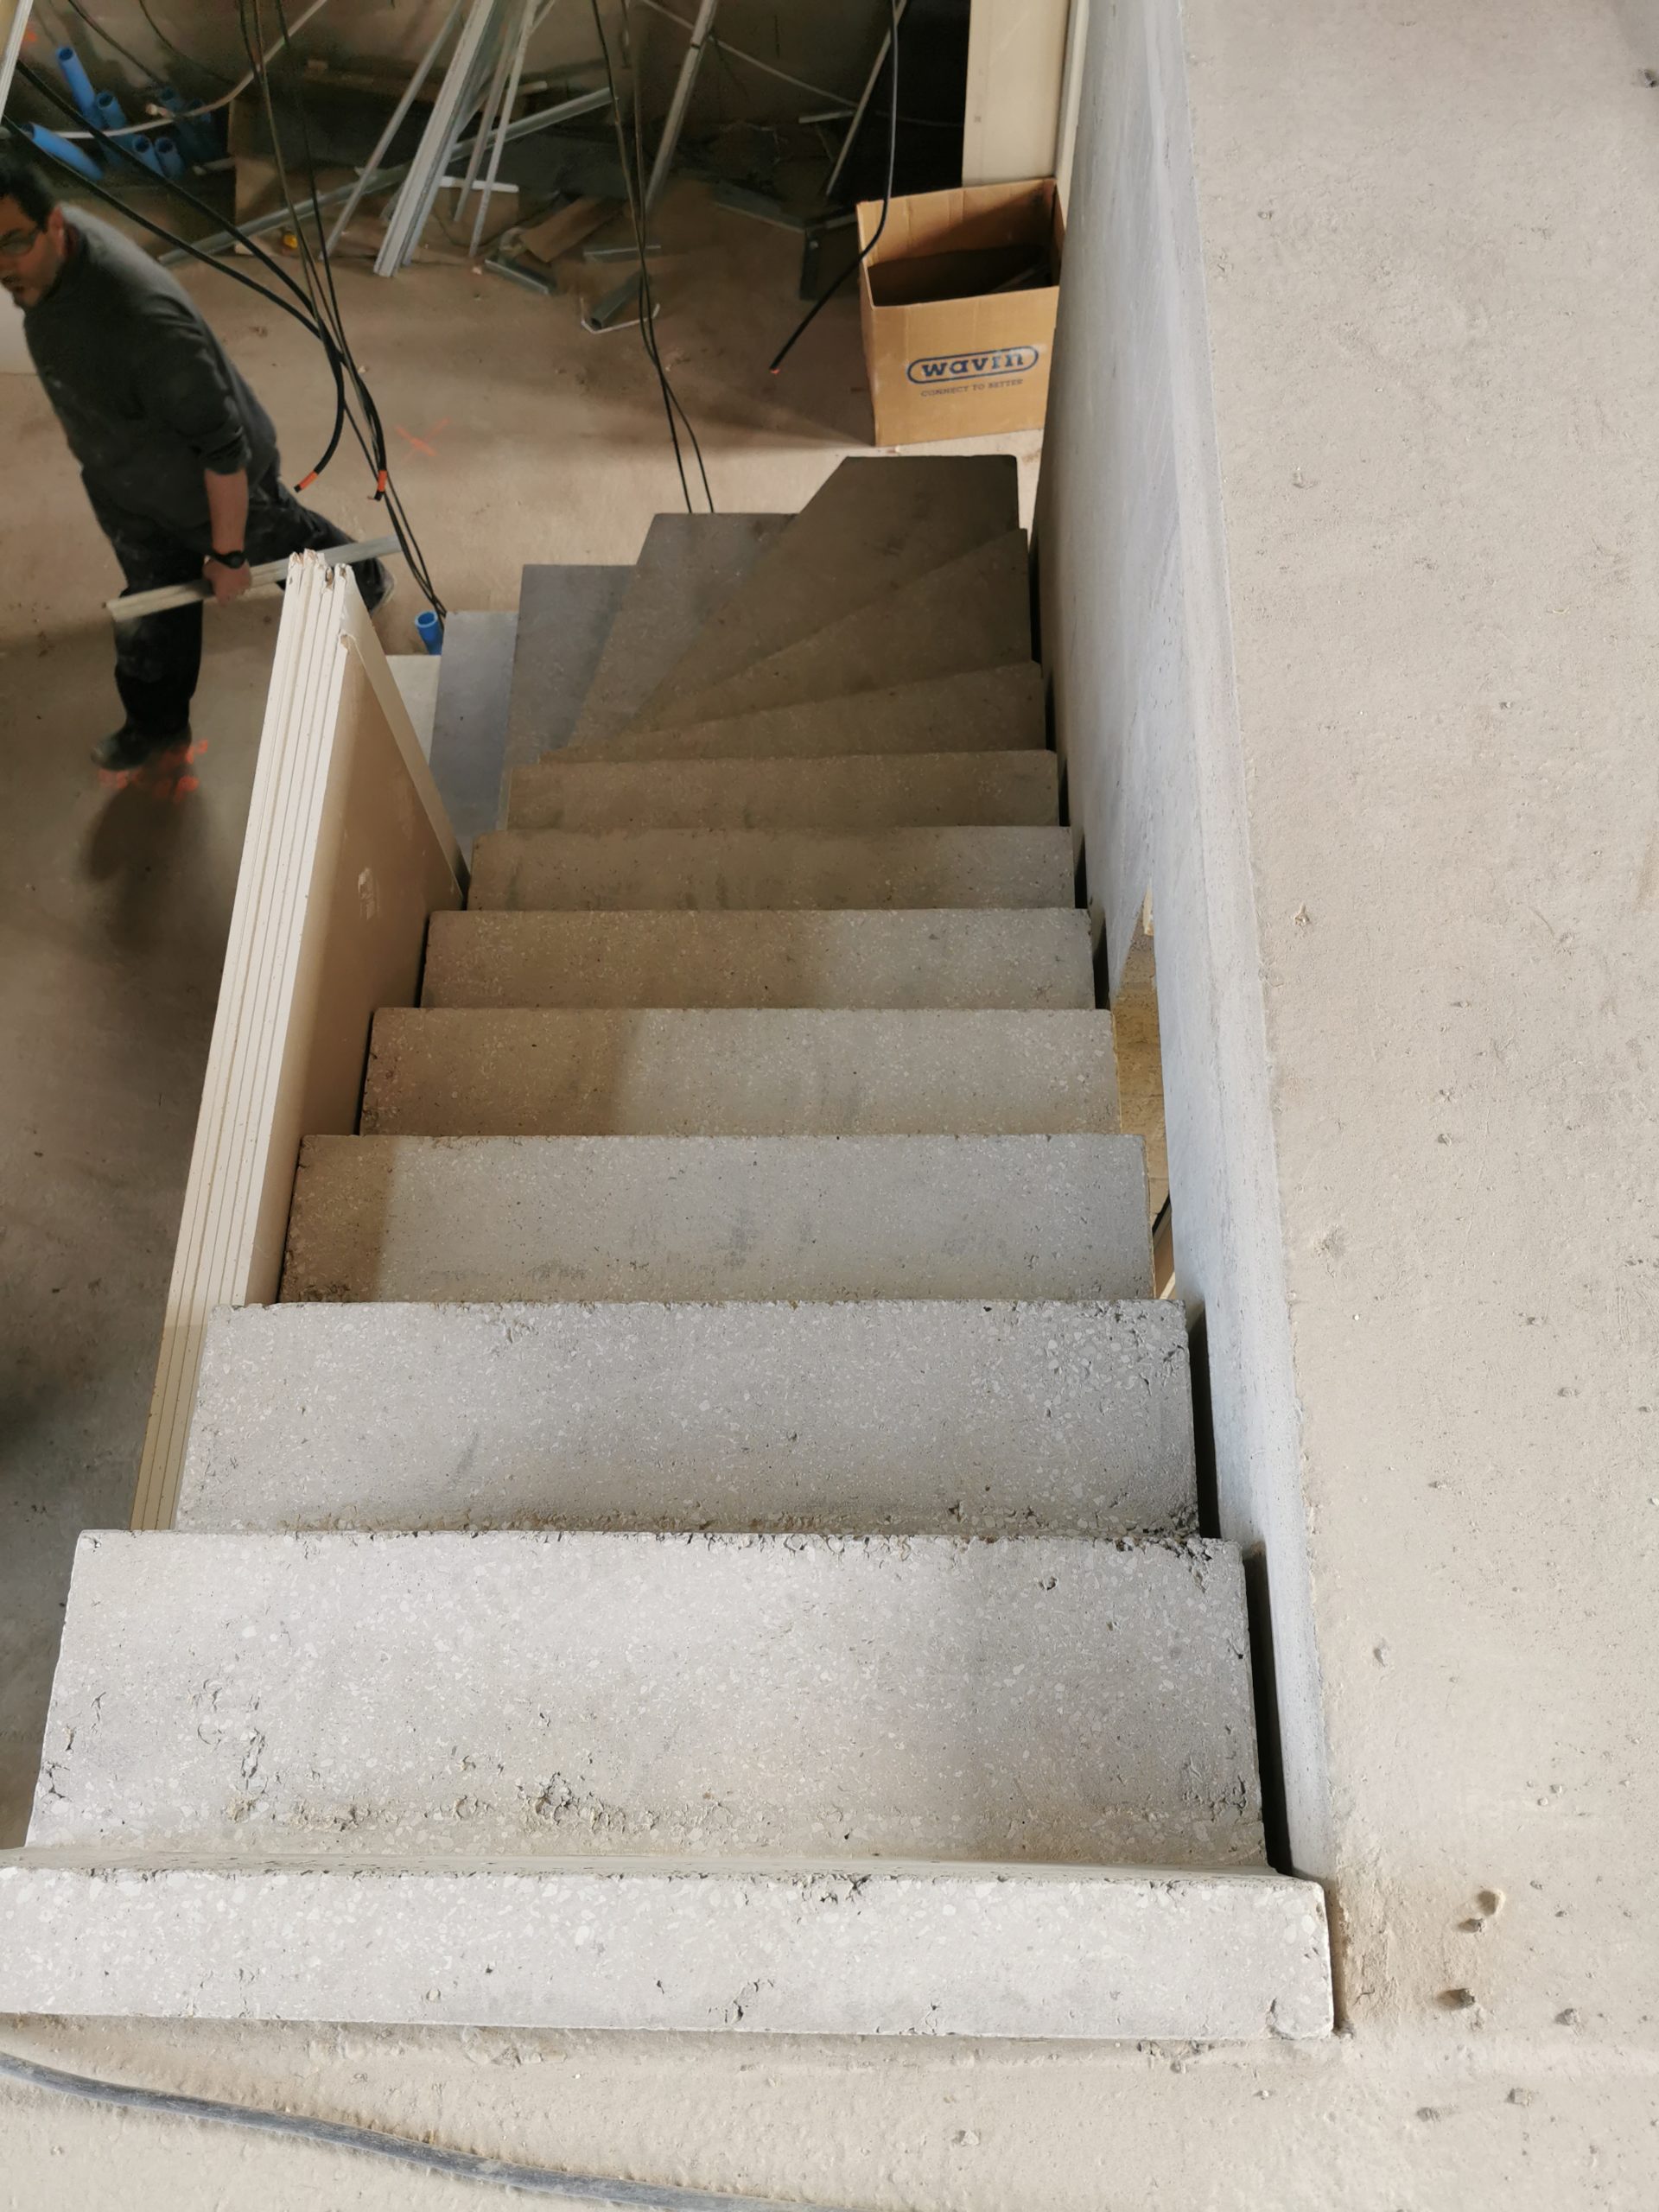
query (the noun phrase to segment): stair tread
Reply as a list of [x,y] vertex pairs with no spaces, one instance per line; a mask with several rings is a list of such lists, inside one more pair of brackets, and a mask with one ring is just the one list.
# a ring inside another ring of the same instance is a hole
[[1119,1127],[1111,1018],[1106,1012],[772,1009],[438,1010],[390,1007],[374,1018],[359,1127],[364,1135],[727,1135],[1112,1133]]
[[1056,908],[730,912],[473,912],[435,915],[429,927],[423,1002],[429,1007],[730,1006],[1091,1007],[1096,1001],[1089,918],[1081,910]]
[[307,1860],[281,1866],[54,1863],[44,1853],[0,1866],[0,2004],[9,2012],[440,2024],[563,2029],[1233,2041],[1328,2036],[1333,2007],[1324,1897],[1317,1884],[1264,1872],[1147,1873],[1121,1869],[905,1864],[889,1859],[752,1866],[517,1859],[512,1865],[419,1871]]
[[691,1300],[925,1298],[1144,1299],[1152,1290],[1143,1147],[1137,1137],[1090,1135],[1031,1137],[526,1138],[310,1137],[302,1146],[281,1294],[283,1300]]
[[769,547],[746,581],[712,616],[645,703],[644,719],[654,721],[664,708],[677,721],[679,698],[729,677],[808,634],[883,597],[896,586],[1019,525],[1018,470],[1011,456],[906,456],[897,461],[846,459]]
[[222,1309],[210,1319],[175,1525],[181,1529],[556,1527],[1113,1535],[1190,1529],[1195,1514],[1195,1465],[1185,1314],[1169,1301],[1073,1304],[918,1300],[832,1304],[304,1305]]
[[1045,825],[1058,819],[1058,764],[1052,753],[1033,749],[917,755],[632,761],[554,757],[512,774],[505,826],[515,831],[728,828],[802,828],[855,832],[906,826]]
[[670,727],[632,726],[598,743],[569,747],[572,757],[626,759],[812,757],[840,753],[893,753],[1046,747],[1043,671],[1030,659],[1001,666],[883,686],[842,699],[812,701]]
[[531,761],[544,751],[570,741],[633,570],[624,565],[531,563],[522,568],[505,759],[508,769]]
[[35,1847],[242,1854],[326,1848],[342,1859],[549,1852],[887,1856],[1206,1867],[1261,1865],[1262,1847],[1241,1564],[1234,1547],[1204,1540],[1128,1544],[1043,1537],[1001,1540],[520,1532],[269,1535],[99,1532],[79,1540],[29,1842]]
[[801,830],[497,831],[477,841],[468,903],[474,909],[617,910],[1071,906],[1075,868],[1071,832],[1061,827],[913,828],[861,833]]
[[671,724],[852,695],[918,679],[1027,662],[1032,658],[1028,547],[1024,531],[1011,529],[835,620],[824,619],[810,633],[710,686],[693,690],[675,680],[669,700],[636,718],[643,725]]
[[658,514],[651,524],[575,721],[575,735],[582,741],[605,737],[626,723],[702,631],[709,619],[749,574],[769,544],[793,519],[785,514]]

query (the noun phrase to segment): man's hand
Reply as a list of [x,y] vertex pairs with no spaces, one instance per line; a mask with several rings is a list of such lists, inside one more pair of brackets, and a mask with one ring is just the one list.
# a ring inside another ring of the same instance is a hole
[[221,605],[229,604],[245,594],[250,587],[251,571],[246,564],[233,568],[227,567],[210,557],[204,563],[204,576],[210,585],[215,601]]

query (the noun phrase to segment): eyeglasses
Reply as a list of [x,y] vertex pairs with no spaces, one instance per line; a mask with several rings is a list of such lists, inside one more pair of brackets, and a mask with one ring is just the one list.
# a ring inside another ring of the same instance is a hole
[[17,262],[25,257],[42,234],[45,226],[36,225],[29,232],[13,232],[0,238],[0,262]]

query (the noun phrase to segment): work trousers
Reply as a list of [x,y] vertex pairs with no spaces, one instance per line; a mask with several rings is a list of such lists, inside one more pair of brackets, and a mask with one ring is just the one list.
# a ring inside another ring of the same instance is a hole
[[[200,602],[116,625],[116,678],[129,728],[157,741],[184,734],[201,664],[202,606]],[[319,550],[351,543],[346,533],[301,503],[273,471],[251,484],[245,548],[251,566],[306,550]],[[188,582],[201,575],[204,551],[183,539],[126,519],[99,516],[124,575],[128,594]],[[380,562],[357,564],[353,575],[371,608],[385,595],[388,580]]]

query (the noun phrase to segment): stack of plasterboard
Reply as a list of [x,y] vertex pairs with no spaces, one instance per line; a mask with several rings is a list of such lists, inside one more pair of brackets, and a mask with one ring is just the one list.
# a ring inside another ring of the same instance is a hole
[[194,1395],[203,1327],[213,1307],[263,1302],[276,1296],[300,1139],[321,1128],[353,1129],[372,1018],[380,1005],[414,1001],[429,912],[461,905],[460,861],[421,749],[350,574],[309,555],[294,563],[279,636],[135,1505],[135,1526],[165,1527],[170,1520]]

